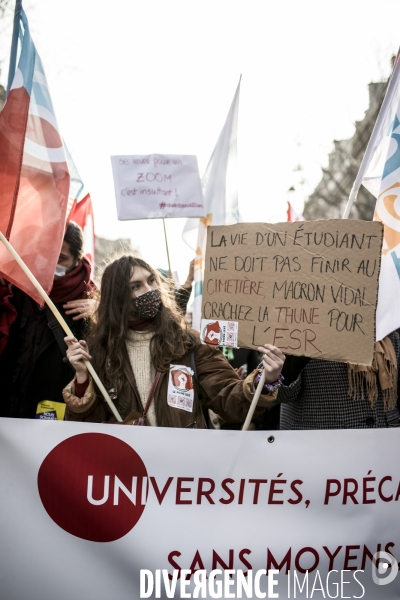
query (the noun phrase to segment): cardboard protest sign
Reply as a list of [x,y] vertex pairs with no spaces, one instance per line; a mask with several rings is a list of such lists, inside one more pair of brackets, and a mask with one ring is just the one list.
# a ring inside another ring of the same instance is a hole
[[205,210],[197,160],[196,156],[184,155],[167,155],[153,154],[151,155],[128,155],[111,157],[114,178],[114,182],[118,216],[118,220],[129,220],[151,218],[205,217]]
[[289,354],[368,365],[372,364],[375,338],[375,319],[383,228],[380,223],[351,220],[322,220],[313,222],[269,224],[259,223],[245,223],[229,226],[209,227],[204,275],[201,337],[204,342],[222,346],[255,348],[266,343],[273,344]]

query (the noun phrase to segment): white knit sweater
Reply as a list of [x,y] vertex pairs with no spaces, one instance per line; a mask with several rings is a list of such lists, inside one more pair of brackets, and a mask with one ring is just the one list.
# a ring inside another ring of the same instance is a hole
[[[154,333],[153,331],[137,331],[129,330],[125,341],[131,365],[143,407],[145,406],[150,390],[155,378],[156,372],[151,360],[150,349],[150,342]],[[147,415],[147,421],[150,426],[157,426],[156,419],[154,397]]]

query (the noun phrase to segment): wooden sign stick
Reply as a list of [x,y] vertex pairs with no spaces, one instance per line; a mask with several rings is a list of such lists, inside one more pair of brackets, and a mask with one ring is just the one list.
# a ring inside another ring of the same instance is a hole
[[166,248],[168,263],[169,273],[169,277],[172,278],[172,274],[170,260],[168,244],[167,237],[165,222],[165,220],[163,217],[163,224],[165,240]]
[[[60,324],[67,336],[75,337],[68,325],[52,301],[29,269],[3,234],[4,233],[0,232],[0,239],[29,279],[48,306]],[[110,397],[90,362],[84,361],[87,368],[94,381],[95,381],[114,416],[118,422],[122,422],[122,419]]]
[[241,431],[248,430],[249,426],[255,410],[265,382],[265,372],[263,369],[259,383],[256,390],[248,412],[245,422]]

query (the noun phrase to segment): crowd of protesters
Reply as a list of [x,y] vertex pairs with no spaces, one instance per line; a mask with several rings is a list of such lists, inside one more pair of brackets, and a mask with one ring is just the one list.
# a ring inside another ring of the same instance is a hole
[[83,237],[80,227],[70,221],[65,234],[50,296],[74,334],[65,338],[61,327],[48,308],[41,307],[23,292],[0,278],[0,360],[1,386],[0,417],[41,418],[51,415],[37,408],[43,401],[63,405],[62,418],[74,421],[105,422],[115,419],[88,371],[86,361],[90,362],[104,384],[124,424],[192,428],[241,428],[264,369],[265,380],[250,429],[328,429],[397,427],[400,423],[398,403],[398,380],[400,353],[399,334],[394,332],[376,344],[374,362],[371,367],[284,355],[277,347],[267,344],[255,350],[226,350],[201,343],[199,336],[185,321],[184,314],[191,290],[193,269],[183,287],[176,291],[170,280],[138,256],[124,255],[113,261],[105,268],[99,289],[92,283],[90,265],[83,256]]

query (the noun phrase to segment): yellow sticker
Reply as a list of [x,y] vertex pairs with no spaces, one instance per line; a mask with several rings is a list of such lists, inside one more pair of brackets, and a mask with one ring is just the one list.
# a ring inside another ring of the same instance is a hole
[[66,406],[64,403],[56,402],[48,400],[44,400],[38,403],[36,413],[36,419],[47,420],[64,420],[64,417]]

